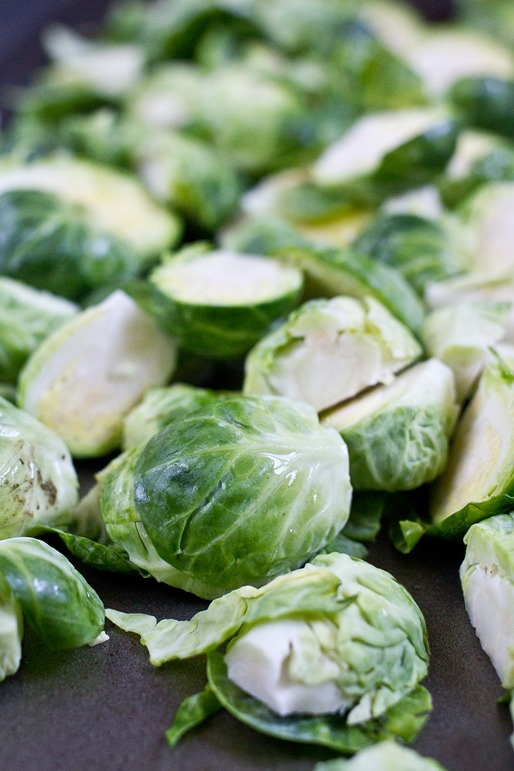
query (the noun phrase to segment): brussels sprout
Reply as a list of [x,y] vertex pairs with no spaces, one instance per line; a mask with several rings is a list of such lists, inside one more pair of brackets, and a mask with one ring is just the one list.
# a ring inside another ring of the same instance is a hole
[[162,299],[159,318],[164,328],[174,335],[184,349],[213,358],[232,358],[244,355],[261,338],[267,333],[273,321],[286,315],[298,304],[303,288],[303,275],[298,269],[270,258],[220,250],[210,251],[208,247],[201,245],[190,247],[165,259],[150,273],[149,280]]
[[[210,597],[249,582],[261,584],[283,571],[302,564],[340,531],[348,518],[351,494],[346,446],[335,430],[320,426],[315,412],[308,406],[277,397],[240,397],[219,400],[198,408],[156,434],[141,450],[136,462],[133,477],[135,507],[152,544],[160,558],[191,579],[210,588]],[[118,499],[112,498],[108,505],[104,494],[102,506],[118,507]],[[270,537],[274,545],[271,553],[269,547]]]
[[416,43],[412,50],[406,52],[406,58],[411,67],[422,77],[428,95],[433,98],[439,98],[446,94],[452,85],[463,78],[471,76],[485,75],[509,78],[514,74],[514,58],[509,49],[497,41],[479,32],[461,29],[455,30],[448,29],[435,31]]
[[441,280],[457,273],[463,269],[463,260],[456,245],[450,229],[440,224],[419,216],[408,214],[383,214],[372,220],[369,226],[363,230],[353,244],[355,250],[397,268],[421,295],[429,282]]
[[467,611],[483,648],[490,658],[504,687],[509,690],[514,689],[514,651],[512,645],[514,633],[514,512],[494,516],[471,526],[465,535],[466,553],[460,569],[460,576]]
[[403,187],[428,180],[444,168],[454,150],[457,134],[455,121],[442,111],[432,108],[406,110],[395,110],[370,113],[357,120],[340,139],[326,149],[312,166],[313,179],[321,185],[342,185],[368,178],[378,183],[391,182],[396,184],[400,182]]
[[93,226],[127,243],[138,253],[142,267],[147,260],[175,243],[180,235],[181,226],[175,215],[165,210],[152,200],[136,179],[129,175],[92,162],[72,158],[63,154],[37,160],[24,165],[17,165],[12,161],[6,161],[0,168],[0,193],[18,190],[36,190],[52,194],[72,205],[81,206]]
[[193,120],[196,106],[198,102],[198,91],[202,86],[204,74],[200,68],[191,62],[179,61],[172,61],[161,65],[150,72],[128,95],[126,105],[126,110],[129,117],[152,129],[178,129],[186,127]]
[[438,358],[453,370],[458,400],[462,403],[469,397],[486,362],[490,358],[489,348],[503,339],[505,335],[507,316],[511,308],[511,304],[483,300],[474,302],[462,302],[437,309],[427,316],[423,330],[423,342],[428,353]]
[[424,88],[422,80],[403,59],[396,55],[362,24],[354,22],[336,50],[335,57],[348,90],[348,97],[360,112],[378,110],[401,109],[423,104],[425,100]]
[[8,538],[27,533],[39,524],[67,524],[70,520],[72,511],[78,500],[78,479],[67,448],[59,437],[31,416],[4,399],[0,397],[0,452],[3,456],[0,491],[1,514],[0,519],[0,538]]
[[0,270],[6,275],[40,289],[72,299],[81,299],[92,290],[124,281],[137,275],[142,267],[141,259],[129,244],[93,226],[77,206],[71,206],[61,201],[54,195],[34,190],[15,190],[0,194]]
[[392,740],[386,740],[369,748],[363,749],[350,759],[343,758],[317,763],[313,771],[369,771],[373,768],[373,771],[445,771],[442,765],[433,759],[422,756],[413,750],[403,746]]
[[291,313],[286,322],[262,339],[249,353],[246,360],[243,391],[248,394],[278,394],[307,402],[320,411],[351,397],[372,385],[392,382],[394,373],[412,363],[421,353],[421,347],[407,329],[380,303],[370,297],[360,301],[349,297],[336,297],[330,300],[321,299],[307,302]]
[[435,359],[430,359],[400,374],[390,385],[378,387],[337,408],[331,410],[323,416],[322,423],[333,427],[341,433],[349,451],[351,480],[354,489],[371,489],[392,491],[413,489],[434,479],[445,467],[448,453],[448,442],[456,422],[458,409],[455,400],[454,376],[448,367]]
[[21,643],[23,635],[23,618],[19,602],[14,596],[8,584],[0,573],[0,681],[13,674],[18,670],[22,654]]
[[64,439],[72,454],[77,457],[92,457],[104,455],[120,444],[124,416],[142,397],[148,387],[166,383],[175,368],[176,352],[175,343],[161,331],[155,322],[140,310],[136,303],[119,289],[102,302],[83,311],[60,327],[45,340],[28,360],[21,373],[19,381],[18,399],[21,406]]
[[363,22],[371,31],[380,40],[394,53],[400,56],[417,44],[426,33],[424,20],[417,9],[409,4],[403,3],[396,0],[364,0],[359,5],[357,18]]
[[[310,232],[309,239],[296,228],[279,218],[271,216],[244,221],[223,234],[221,241],[225,248],[258,254],[274,256],[302,270],[306,278],[305,298],[333,297],[340,295],[347,295],[360,299],[370,296],[380,302],[415,334],[419,334],[425,313],[424,306],[411,286],[395,268],[380,263],[350,248],[339,248],[327,246],[318,242],[319,233]],[[351,233],[347,232],[348,237],[355,238],[355,233],[350,224]]]
[[[389,711],[394,705],[402,713],[402,700],[419,692],[418,684],[427,672],[428,648],[425,625],[421,612],[408,592],[389,574],[363,561],[340,554],[319,555],[304,568],[276,578],[261,589],[245,586],[221,597],[189,621],[162,620],[158,625],[153,616],[107,611],[108,618],[123,629],[139,634],[155,666],[176,658],[186,658],[210,651],[230,640],[223,660],[219,653],[208,653],[208,685],[223,706],[244,722],[264,732],[285,739],[323,744],[345,752],[353,752],[377,741],[397,735],[410,742],[421,724],[406,726],[406,714],[397,722],[396,730],[388,723]],[[179,737],[172,726],[167,735],[173,745]],[[372,724],[381,717],[382,731]]]
[[387,199],[381,204],[381,211],[387,215],[394,215],[399,214],[412,215],[430,220],[436,220],[443,216],[443,204],[439,190],[434,184],[428,184],[420,187],[416,187],[405,192]]
[[500,73],[500,77],[473,77],[465,78],[456,83],[450,93],[450,97],[457,112],[468,125],[483,129],[512,138],[514,131],[514,73],[512,69],[507,73]]
[[240,183],[231,164],[210,145],[206,142],[174,132],[152,133],[133,148],[132,161],[137,172],[147,187],[157,199],[175,207],[189,220],[198,227],[211,230],[223,223],[236,209],[240,190]]
[[512,306],[505,319],[504,332],[505,342],[514,342],[514,272],[508,271],[507,273],[494,276],[486,273],[466,274],[442,281],[429,284],[426,289],[425,296],[428,306],[435,310],[454,305],[481,303],[497,303],[501,306],[507,304]]
[[73,316],[79,310],[75,304],[49,293],[36,290],[20,282],[4,277],[0,277],[0,379],[5,382],[15,383],[21,368],[29,356],[46,337],[63,322]]
[[105,616],[103,603],[93,589],[67,559],[54,548],[36,538],[18,537],[0,541],[0,570],[22,610],[25,622],[32,627],[45,645],[57,649],[73,648],[102,641]]
[[434,484],[430,504],[430,511],[434,532],[450,537],[461,536],[472,524],[495,514],[499,514],[511,508],[514,489],[513,471],[514,461],[514,374],[502,360],[489,364],[483,371],[476,392],[464,412],[457,426],[450,449],[448,464]]
[[475,273],[487,274],[492,277],[504,274],[514,268],[513,250],[514,238],[514,230],[512,218],[512,208],[514,204],[514,182],[492,183],[483,186],[463,203],[460,212],[470,250],[470,270]]
[[223,397],[223,393],[215,390],[202,388],[180,383],[175,383],[169,386],[154,387],[147,390],[141,402],[132,409],[125,417],[123,423],[123,431],[122,448],[127,449],[139,446],[147,441],[160,430],[197,407],[202,406]]

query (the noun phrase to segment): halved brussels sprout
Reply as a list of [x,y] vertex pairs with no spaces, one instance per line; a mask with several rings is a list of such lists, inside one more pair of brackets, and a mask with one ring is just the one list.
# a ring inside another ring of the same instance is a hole
[[291,313],[287,321],[265,337],[249,352],[246,361],[243,391],[248,394],[278,394],[307,402],[320,411],[351,397],[372,385],[392,382],[394,374],[416,360],[421,355],[421,347],[406,327],[397,320],[382,304],[370,297],[359,300],[348,297],[337,297],[330,299],[310,300]]
[[500,514],[511,508],[514,489],[514,374],[502,360],[489,364],[483,371],[476,392],[464,412],[456,428],[450,448],[448,463],[442,474],[434,483],[431,496],[430,509],[434,532],[450,537],[461,536],[472,524],[495,514]]
[[190,247],[177,254],[166,258],[150,273],[149,280],[158,293],[160,308],[159,319],[163,327],[176,337],[184,349],[212,358],[232,358],[244,355],[260,339],[266,334],[274,321],[287,315],[298,303],[303,289],[303,274],[296,268],[271,258],[220,250],[211,250],[202,246]]
[[405,187],[429,179],[444,168],[454,150],[457,133],[455,121],[447,114],[435,108],[395,110],[370,113],[358,119],[340,139],[326,149],[312,166],[312,176],[321,185],[341,185],[372,177],[376,180],[399,182]]
[[25,622],[32,627],[45,645],[55,649],[67,649],[103,641],[105,615],[103,603],[95,591],[63,554],[44,542],[34,538],[18,537],[0,541],[0,575],[4,577],[21,608]]
[[118,44],[86,39],[64,25],[55,24],[44,31],[43,42],[46,53],[52,58],[52,63],[45,71],[45,76],[57,84],[67,87],[83,88],[108,98],[118,98],[131,88],[141,75],[144,64],[144,53],[141,47],[135,44]]
[[[176,658],[183,659],[210,651],[207,670],[209,687],[221,705],[246,724],[279,738],[320,744],[349,753],[380,740],[397,736],[410,742],[421,726],[406,726],[407,702],[423,697],[418,684],[427,672],[428,648],[424,618],[410,594],[387,573],[363,561],[342,554],[319,555],[303,568],[278,577],[259,590],[247,585],[220,598],[189,621],[163,620],[157,624],[155,617],[107,610],[108,618],[124,630],[139,634],[155,666]],[[208,714],[190,714],[198,696],[184,702],[167,734],[170,743],[175,744],[183,733]],[[396,726],[389,722],[393,705],[398,709]],[[229,641],[224,658],[214,649]]]
[[40,159],[20,166],[10,159],[0,165],[0,193],[18,190],[35,190],[53,194],[62,200],[82,208],[87,215],[92,226],[127,242],[139,254],[142,266],[148,258],[175,244],[180,234],[181,226],[176,216],[155,202],[134,177],[90,161],[80,160],[63,154]]
[[[341,530],[349,515],[351,493],[346,446],[336,431],[319,425],[316,413],[306,405],[276,397],[239,397],[216,400],[198,408],[157,433],[141,450],[135,464],[133,478],[135,506],[151,544],[161,559],[183,574],[192,583],[210,587],[208,596],[215,596],[245,583],[261,584],[282,572],[302,564],[327,543]],[[101,508],[109,505],[115,508],[113,519],[119,518],[117,498],[107,501],[105,491]],[[270,537],[275,545],[270,552]]]
[[380,386],[324,414],[321,423],[331,426],[340,432],[348,448],[350,460],[350,474],[354,489],[369,489],[393,491],[413,489],[434,479],[445,467],[448,454],[448,443],[458,415],[453,374],[447,366],[434,358],[415,366],[398,375],[390,385]]
[[481,301],[453,303],[435,310],[426,317],[423,329],[422,337],[426,349],[429,354],[438,358],[452,369],[454,374],[458,400],[463,403],[471,393],[485,364],[490,358],[489,348],[505,338],[508,314],[512,307],[509,302]]
[[198,99],[198,89],[202,87],[203,72],[194,62],[178,61],[172,61],[161,65],[150,72],[129,94],[127,98],[125,108],[129,117],[151,129],[179,129],[185,127],[192,121]]
[[486,273],[470,273],[426,285],[425,298],[428,306],[434,310],[448,306],[479,302],[509,304],[511,308],[507,315],[504,334],[506,342],[514,342],[514,271],[508,271],[506,274],[493,276]]
[[21,645],[23,634],[23,618],[19,602],[14,596],[9,585],[0,572],[0,682],[17,671],[21,661],[22,650]]
[[464,234],[468,241],[470,253],[470,270],[474,273],[486,274],[492,277],[503,275],[514,270],[514,222],[512,216],[512,209],[514,205],[514,180],[513,182],[491,183],[483,186],[463,203],[460,214],[464,227]]
[[392,740],[385,740],[373,746],[360,751],[350,759],[340,758],[324,762],[317,763],[313,771],[372,771],[421,771],[445,771],[444,767],[433,759],[420,755],[414,750],[404,746]]
[[514,74],[512,70],[507,73],[500,74],[500,77],[473,77],[465,78],[455,84],[450,93],[451,100],[456,110],[466,124],[512,138],[514,127]]
[[70,521],[72,512],[78,500],[78,478],[69,453],[63,441],[54,433],[33,417],[4,399],[0,397],[0,454],[2,458],[0,478],[0,538],[9,538],[30,532],[31,528],[42,524],[65,525]]
[[0,194],[0,269],[3,274],[43,290],[72,299],[82,300],[89,292],[109,286],[117,286],[124,281],[137,275],[143,268],[143,260],[128,243],[94,226],[78,206],[72,206],[50,193],[34,190],[13,190]]
[[368,227],[364,228],[353,244],[353,249],[399,270],[407,281],[412,284],[418,293],[422,296],[425,286],[430,282],[441,280],[462,271],[464,262],[450,228],[441,223],[411,214],[383,214],[373,219]]
[[34,289],[21,282],[0,276],[0,380],[6,383],[15,383],[23,365],[30,355],[47,336],[62,323],[78,313],[78,306],[60,297]]
[[494,516],[471,526],[464,537],[466,552],[460,570],[460,575],[467,612],[483,648],[490,658],[504,687],[509,690],[514,689],[514,651],[512,644],[514,631],[514,512]]
[[423,79],[427,93],[432,98],[439,98],[446,94],[453,84],[465,77],[483,75],[495,76],[508,78],[514,75],[514,58],[509,48],[496,40],[476,31],[460,29],[435,30],[417,41],[411,50],[406,52],[406,58],[410,65]]
[[160,430],[197,407],[210,403],[214,400],[224,397],[224,392],[197,387],[181,383],[174,383],[169,386],[155,387],[148,389],[140,403],[133,408],[125,417],[123,423],[123,431],[122,446],[124,450],[141,445],[147,441]]
[[18,397],[21,406],[64,439],[72,454],[77,457],[93,457],[103,455],[116,448],[120,443],[124,416],[142,397],[148,387],[165,383],[173,372],[176,361],[176,344],[162,332],[155,321],[142,312],[134,301],[119,289],[102,302],[85,310],[61,326],[43,342],[29,359],[20,375]]

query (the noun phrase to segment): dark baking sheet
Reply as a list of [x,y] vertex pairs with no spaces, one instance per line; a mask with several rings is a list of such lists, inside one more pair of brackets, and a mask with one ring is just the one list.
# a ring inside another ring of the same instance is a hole
[[[104,771],[168,771],[208,771],[215,768],[236,771],[292,769],[306,771],[318,760],[333,757],[332,751],[281,742],[256,734],[221,711],[172,750],[165,744],[164,733],[178,704],[186,696],[203,688],[204,664],[202,659],[153,668],[137,638],[117,631],[107,624],[110,640],[97,648],[55,653],[48,651],[27,634],[20,671],[0,684],[0,770],[5,771]],[[511,724],[507,707],[496,703],[502,691],[497,677],[472,630],[463,605],[457,571],[464,553],[461,545],[433,540],[420,544],[411,556],[401,556],[383,539],[371,547],[369,560],[394,574],[411,591],[426,616],[432,653],[430,673],[425,683],[433,695],[434,712],[414,746],[419,752],[436,758],[450,771],[505,771],[514,767],[514,758],[509,742]],[[106,0],[0,0],[0,87],[26,83],[33,68],[44,60],[38,41],[39,29],[54,19],[91,29],[106,7]],[[191,596],[137,577],[123,577],[82,569],[107,606],[127,611],[143,611],[163,617],[187,618],[207,604]],[[448,2],[424,2],[423,7],[436,20],[448,15]],[[92,463],[81,469],[86,482],[91,479]]]

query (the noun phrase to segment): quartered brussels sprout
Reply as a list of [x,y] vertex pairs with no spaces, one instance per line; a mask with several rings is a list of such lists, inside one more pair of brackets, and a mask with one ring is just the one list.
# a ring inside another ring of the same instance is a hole
[[63,440],[33,417],[4,399],[0,397],[0,454],[1,458],[0,489],[0,538],[9,538],[30,532],[31,528],[44,524],[64,525],[70,521],[72,511],[78,500],[78,479],[69,453]]
[[499,360],[488,365],[482,373],[476,392],[464,412],[455,431],[446,468],[433,485],[430,508],[434,531],[448,537],[463,535],[470,525],[495,514],[503,513],[511,508],[514,488],[514,375],[505,361]]
[[322,299],[309,301],[291,313],[286,322],[262,339],[249,353],[246,360],[243,390],[248,394],[277,394],[309,403],[317,410],[321,411],[355,395],[372,385],[392,382],[394,374],[413,362],[421,355],[421,347],[406,327],[399,322],[382,304],[370,297],[359,300],[348,297],[335,297],[330,300]]
[[103,603],[97,594],[64,555],[44,542],[34,538],[18,537],[0,541],[0,576],[4,577],[21,609],[25,623],[31,626],[44,644],[55,649],[67,649],[103,641],[103,634],[105,615]]
[[[208,652],[208,684],[205,694],[189,699],[182,704],[166,737],[174,745],[183,733],[216,708],[212,696],[237,718],[260,731],[282,739],[320,744],[349,753],[395,735],[410,742],[424,722],[419,709],[430,709],[430,703],[419,683],[427,673],[428,647],[424,617],[409,593],[389,574],[361,560],[335,553],[316,557],[302,569],[277,577],[260,590],[246,585],[219,598],[190,621],[163,620],[158,623],[153,616],[106,611],[109,619],[125,630],[139,634],[155,666],[176,658],[186,658]],[[203,715],[193,705],[204,706],[209,693],[211,703]],[[413,707],[419,719],[411,724],[406,712]],[[213,650],[229,641],[224,656]],[[398,720],[393,726],[391,709]]]
[[14,384],[23,365],[30,355],[47,336],[62,323],[76,314],[79,309],[75,304],[57,296],[31,288],[23,283],[1,276],[0,281],[0,381]]
[[445,771],[442,765],[433,759],[420,755],[415,751],[392,740],[385,740],[371,747],[363,749],[350,759],[340,758],[329,761],[317,763],[313,771],[372,771],[421,771]]
[[358,119],[341,138],[327,148],[312,166],[313,179],[321,185],[331,186],[353,183],[366,178],[373,178],[381,182],[401,180],[403,188],[428,180],[443,169],[454,151],[457,133],[455,121],[447,114],[435,108],[421,108],[417,109],[382,111],[365,115]]
[[490,658],[505,689],[514,690],[514,651],[512,644],[514,633],[514,514],[510,512],[492,517],[482,522],[472,525],[464,536],[466,547],[465,557],[460,569],[461,582],[467,611],[483,648]]
[[458,401],[462,403],[469,397],[485,364],[490,358],[489,348],[505,338],[508,315],[511,309],[511,303],[482,300],[483,301],[453,303],[435,310],[426,317],[422,337],[427,352],[449,366],[454,373]]
[[174,370],[176,359],[176,346],[173,340],[163,333],[155,321],[145,314],[129,296],[118,290],[102,302],[83,311],[61,326],[42,343],[26,363],[20,376],[18,398],[21,406],[60,436],[75,457],[92,457],[104,455],[118,446],[121,440],[123,418],[142,397],[148,387],[166,383]]
[[411,50],[406,52],[405,56],[410,65],[422,78],[428,95],[436,99],[445,95],[453,84],[466,77],[484,75],[509,78],[514,75],[514,57],[509,49],[501,43],[477,31],[447,29],[449,30],[437,30],[426,35],[422,40],[418,40]]
[[164,259],[150,274],[149,281],[157,293],[156,301],[159,319],[163,327],[176,337],[183,349],[212,358],[232,358],[244,355],[260,339],[266,334],[274,321],[287,315],[299,302],[303,287],[303,274],[297,268],[267,257],[193,246]]
[[[163,581],[210,599],[247,582],[261,584],[280,573],[303,563],[339,533],[348,518],[351,494],[346,446],[335,430],[320,426],[315,412],[309,406],[276,397],[238,397],[219,399],[196,409],[157,433],[148,443],[127,453],[100,477],[102,514],[111,539],[125,548],[134,564]],[[271,537],[274,544],[273,552],[268,549]]]
[[19,602],[14,596],[9,585],[0,573],[0,682],[17,671],[20,665],[22,653],[21,644],[23,636],[23,618]]
[[86,215],[91,227],[126,242],[138,254],[141,267],[145,266],[148,259],[175,244],[181,232],[181,225],[176,216],[155,202],[136,179],[130,175],[95,163],[60,154],[40,159],[23,165],[7,160],[0,165],[0,193],[27,190],[50,193],[71,205],[80,207]]
[[457,409],[453,374],[447,366],[435,359],[429,359],[399,374],[390,385],[380,386],[324,414],[321,423],[337,428],[349,450],[351,479],[354,489],[371,489],[392,491],[413,489],[434,479],[445,467],[448,454],[448,443],[457,418]]

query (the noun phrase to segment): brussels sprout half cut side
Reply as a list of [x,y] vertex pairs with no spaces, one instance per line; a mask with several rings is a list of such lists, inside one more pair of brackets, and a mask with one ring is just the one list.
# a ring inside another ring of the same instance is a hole
[[89,307],[61,326],[43,342],[29,359],[23,369],[19,379],[18,400],[21,406],[60,436],[75,457],[96,457],[106,454],[120,445],[123,418],[139,401],[149,387],[166,383],[173,372],[176,362],[176,343],[163,332],[154,320],[141,311],[137,304],[119,289],[98,305]]
[[514,489],[514,374],[503,361],[494,361],[484,369],[476,391],[458,423],[452,440],[447,466],[435,482],[431,492],[430,513],[433,524],[428,531],[448,537],[462,536],[470,525],[495,514],[503,513],[511,508]]
[[353,396],[372,385],[391,382],[395,373],[409,365],[421,355],[421,347],[406,327],[397,320],[381,303],[370,297],[360,300],[344,296],[309,301],[291,313],[286,322],[261,340],[250,352],[246,360],[243,392],[249,394],[277,394],[309,403],[319,412]]
[[260,256],[241,254],[224,250],[197,252],[193,248],[166,260],[151,272],[150,281],[163,297],[162,322],[167,330],[177,338],[184,349],[213,358],[233,358],[244,355],[265,334],[276,319],[287,315],[299,301],[303,286],[303,274],[296,268],[274,259]]

